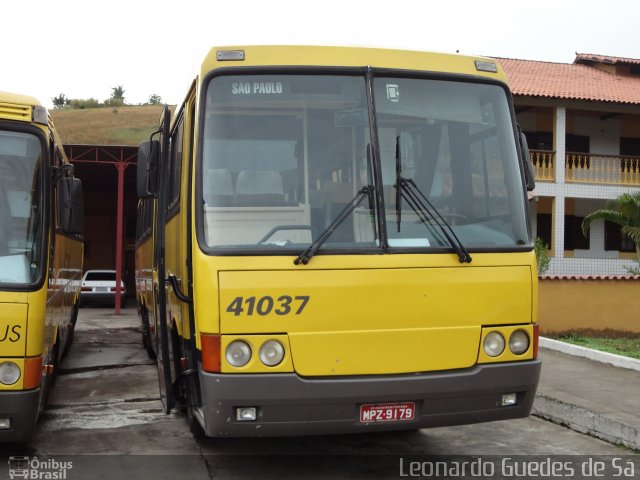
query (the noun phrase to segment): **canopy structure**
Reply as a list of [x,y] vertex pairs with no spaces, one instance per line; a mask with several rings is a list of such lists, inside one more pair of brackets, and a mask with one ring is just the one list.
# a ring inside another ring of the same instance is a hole
[[135,291],[134,270],[135,255],[134,250],[136,215],[136,188],[135,183],[137,155],[137,147],[131,146],[81,145],[64,145],[65,151],[70,161],[75,167],[76,176],[83,181],[85,200],[85,269],[116,269],[116,280],[115,313],[120,314],[121,304],[120,291],[121,279],[124,279],[128,292]]

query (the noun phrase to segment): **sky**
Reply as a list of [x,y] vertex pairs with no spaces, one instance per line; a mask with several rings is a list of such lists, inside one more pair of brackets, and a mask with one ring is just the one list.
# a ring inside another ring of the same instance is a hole
[[364,46],[445,52],[567,63],[572,63],[576,53],[592,53],[640,59],[640,41],[638,37],[640,3],[636,0],[421,0],[201,0],[27,0],[1,0],[0,8],[0,90],[35,96],[48,107],[52,107],[52,98],[62,93],[68,98],[94,98],[102,102],[110,97],[114,87],[121,86],[125,89],[125,102],[133,104],[146,102],[152,94],[160,95],[165,103],[179,104],[206,53],[212,46],[245,45],[331,45]]

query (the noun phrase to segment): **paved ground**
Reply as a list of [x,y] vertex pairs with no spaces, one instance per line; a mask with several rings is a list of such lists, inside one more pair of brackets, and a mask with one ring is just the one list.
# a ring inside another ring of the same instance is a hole
[[602,439],[640,451],[640,371],[618,367],[605,363],[562,353],[548,349],[541,349],[540,353],[543,363],[543,369],[533,412],[539,416],[567,426],[577,431],[590,434]]
[[[412,460],[425,469],[434,458],[459,459],[463,455],[476,455],[500,469],[505,455],[521,462],[547,462],[552,454],[577,471],[585,463],[602,458],[608,469],[604,478],[614,478],[612,459],[620,458],[620,469],[632,460],[636,472],[640,473],[640,456],[629,457],[633,452],[536,417],[519,420],[400,433],[269,439],[216,439],[194,440],[179,412],[164,416],[158,397],[157,372],[142,348],[135,309],[129,308],[119,317],[109,309],[85,308],[80,313],[76,342],[62,367],[47,410],[42,417],[36,437],[28,447],[19,451],[3,450],[3,454],[72,461],[73,466],[66,478],[172,478],[204,479],[223,478],[396,478],[405,476]],[[569,358],[549,350],[542,350],[543,370],[539,399],[551,402],[551,408],[568,405],[600,409],[602,413],[631,424],[638,419],[637,404],[632,398],[616,403],[614,397],[632,395],[638,398],[638,371],[618,380],[619,369]],[[599,382],[606,387],[594,387]],[[525,454],[539,457],[519,457]]]

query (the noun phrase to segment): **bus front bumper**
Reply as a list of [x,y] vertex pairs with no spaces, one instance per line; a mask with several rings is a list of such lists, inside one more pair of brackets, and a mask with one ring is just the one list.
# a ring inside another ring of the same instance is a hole
[[[232,436],[238,437],[308,435],[403,430],[475,423],[525,417],[530,414],[540,374],[541,360],[477,365],[470,369],[441,372],[385,376],[304,378],[294,374],[221,374],[201,373],[200,378],[203,399],[204,427],[206,435],[215,437]],[[360,405],[365,404],[382,404],[415,402],[415,416],[413,420],[373,422],[364,423],[360,421]],[[256,421],[238,421],[236,412],[237,407],[256,407],[257,416]],[[516,405],[502,406],[503,394],[516,393]]]
[[26,442],[33,437],[36,429],[40,393],[40,389],[22,391],[4,391],[0,392],[0,419],[9,419],[10,423],[10,428],[6,429],[0,429],[0,442],[5,443],[9,442],[18,444]]

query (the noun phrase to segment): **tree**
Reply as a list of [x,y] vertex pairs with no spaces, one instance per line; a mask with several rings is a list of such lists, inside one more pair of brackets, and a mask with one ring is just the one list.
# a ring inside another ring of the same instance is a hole
[[550,265],[551,260],[548,253],[548,246],[541,238],[537,237],[534,244],[534,248],[536,255],[538,274],[541,275],[545,274],[548,270]]
[[147,103],[150,105],[158,105],[162,104],[162,100],[161,96],[156,94],[152,94],[149,98]]
[[54,109],[62,109],[70,106],[71,102],[71,100],[66,97],[64,93],[61,93],[57,96],[52,98],[52,102],[54,107]]
[[640,261],[640,190],[633,193],[625,193],[606,203],[605,208],[592,213],[584,218],[582,225],[582,230],[585,236],[586,236],[592,222],[598,220],[607,220],[615,223],[621,226],[621,231],[623,235],[627,235],[634,243],[639,261]]
[[116,87],[112,87],[112,94],[110,98],[106,102],[105,100],[105,105],[110,106],[121,106],[125,104],[125,99],[124,95],[125,91],[122,85]]
[[71,99],[69,103],[70,108],[75,109],[85,109],[98,108],[102,106],[98,100],[94,98],[87,99]]

